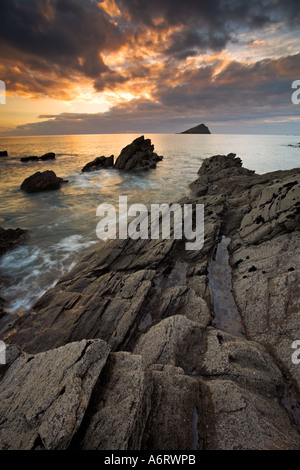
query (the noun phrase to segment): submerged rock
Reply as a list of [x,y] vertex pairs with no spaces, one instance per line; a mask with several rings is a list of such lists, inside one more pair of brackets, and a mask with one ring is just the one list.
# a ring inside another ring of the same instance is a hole
[[133,141],[133,142],[124,148],[121,152],[115,163],[115,168],[121,170],[129,171],[135,169],[151,169],[156,167],[157,162],[161,161],[163,157],[157,155],[154,151],[154,145],[152,145],[150,139],[146,139],[142,136]]
[[113,155],[109,157],[107,157],[103,156],[99,157],[85,165],[81,171],[84,172],[88,172],[95,171],[106,168],[113,167],[114,163],[114,157]]
[[14,229],[8,228],[10,229],[5,229],[1,227],[0,228],[0,255],[4,254],[5,253],[10,249],[14,247],[19,243],[23,241],[26,236],[28,232],[28,231],[20,228]]
[[25,163],[33,161],[35,162],[38,161],[43,161],[54,160],[56,156],[55,153],[51,152],[49,152],[39,157],[37,156],[33,156],[23,157],[19,160],[24,163]]
[[53,160],[55,159],[55,153],[51,152],[50,152],[48,153],[47,153],[40,157],[41,162],[42,161]]
[[21,190],[31,193],[52,190],[60,189],[61,185],[66,182],[61,178],[57,177],[53,171],[48,170],[44,172],[37,172],[33,175],[29,177],[24,180],[21,186]]
[[22,157],[20,160],[20,161],[25,163],[33,161],[39,161],[39,157],[37,156],[29,156],[27,157]]

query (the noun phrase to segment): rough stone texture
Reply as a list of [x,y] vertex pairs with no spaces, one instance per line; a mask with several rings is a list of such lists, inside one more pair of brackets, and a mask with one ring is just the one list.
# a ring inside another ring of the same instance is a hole
[[0,228],[0,255],[2,255],[8,251],[10,249],[14,247],[21,242],[22,242],[28,233],[28,231],[20,228],[14,229],[5,229],[1,227]]
[[157,162],[162,160],[164,158],[157,155],[154,151],[154,145],[152,145],[150,139],[146,139],[142,136],[133,141],[133,142],[124,148],[121,152],[115,163],[115,168],[119,170],[123,170],[128,171],[135,169],[146,169],[155,168]]
[[211,408],[208,413],[213,417],[209,427],[213,429],[213,434],[207,436],[208,440],[207,449],[230,450],[299,450],[300,443],[299,434],[296,429],[292,426],[288,416],[278,400],[261,395],[255,394],[231,381],[221,380],[217,379],[206,383],[209,389],[211,402]]
[[113,155],[109,157],[102,156],[98,157],[94,160],[93,161],[86,164],[81,171],[84,172],[88,172],[95,171],[106,168],[113,167],[114,163],[114,157]]
[[201,393],[199,389],[199,382],[195,379],[185,375],[182,369],[173,367],[169,365],[154,365],[151,371],[153,385],[153,389],[151,397],[151,409],[143,437],[142,448],[146,450],[178,451],[179,450],[195,450],[198,448],[197,415],[197,406],[203,405],[203,400],[201,403]]
[[23,353],[15,359],[1,381],[0,396],[0,449],[4,450],[59,449],[67,448],[80,425],[89,401],[92,390],[106,361],[109,351],[108,345],[102,341],[96,340],[69,344],[58,349],[32,356]]
[[280,235],[274,240],[265,242],[255,246],[243,245],[235,250],[232,256],[233,270],[233,286],[235,298],[249,338],[254,339],[264,345],[278,361],[291,379],[296,382],[298,390],[300,390],[300,371],[298,366],[292,363],[292,342],[300,338],[300,311],[299,296],[300,292],[299,281],[300,267],[299,256],[295,256],[300,247],[300,232]]
[[57,177],[55,173],[51,170],[47,170],[43,172],[37,172],[24,180],[21,186],[21,190],[31,193],[52,190],[60,189],[62,183],[66,182],[61,178]]
[[80,440],[80,448],[86,450],[136,450],[140,449],[142,437],[150,409],[150,398],[152,390],[152,385],[149,374],[145,373],[142,358],[127,352],[119,352],[111,354],[91,400],[91,409],[84,425],[86,430]]
[[180,315],[176,315],[163,320],[151,328],[145,334],[141,336],[133,350],[134,354],[142,355],[146,368],[155,363],[175,365],[182,368],[188,373],[198,372],[201,366],[201,353],[203,353],[205,348],[204,331],[203,327],[197,323],[193,322],[184,316]]

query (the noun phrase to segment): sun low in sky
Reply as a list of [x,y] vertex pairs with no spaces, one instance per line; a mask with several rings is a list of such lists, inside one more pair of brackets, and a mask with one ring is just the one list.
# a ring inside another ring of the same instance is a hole
[[6,104],[0,105],[0,135],[30,135],[141,132],[178,132],[203,122],[215,133],[300,133],[300,107],[291,102],[292,82],[300,79],[300,8],[297,0],[105,0],[0,0],[0,79],[6,84]]

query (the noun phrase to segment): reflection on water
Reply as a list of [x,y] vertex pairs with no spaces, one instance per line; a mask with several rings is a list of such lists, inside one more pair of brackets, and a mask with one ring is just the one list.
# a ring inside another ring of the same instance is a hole
[[[246,136],[214,135],[175,135],[161,134],[144,136],[152,139],[156,152],[165,158],[154,171],[126,173],[111,169],[82,174],[81,170],[85,164],[99,156],[119,155],[121,149],[139,135],[117,135],[48,136],[0,138],[0,150],[8,150],[9,156],[0,158],[0,219],[4,219],[1,225],[14,228],[20,227],[29,230],[29,236],[23,244],[0,258],[0,297],[7,299],[6,307],[13,311],[30,307],[39,296],[59,279],[62,274],[71,269],[78,259],[92,244],[100,243],[96,236],[97,217],[96,212],[98,205],[106,202],[114,205],[118,209],[119,195],[128,196],[128,204],[141,203],[149,207],[153,203],[172,203],[188,193],[188,185],[196,178],[198,170],[204,158],[217,154],[234,152],[243,159],[244,165],[259,172],[298,167],[298,154],[289,144],[296,145],[300,138],[296,136]],[[58,191],[36,194],[27,194],[19,190],[24,179],[37,171],[52,170],[60,177],[70,181]],[[43,162],[20,163],[20,157],[35,155],[39,156],[51,151],[56,153],[56,160]]]
[[215,259],[210,262],[208,270],[209,284],[212,291],[214,303],[214,312],[215,316],[214,323],[215,327],[230,334],[241,337],[245,337],[244,331],[239,313],[232,293],[231,274],[231,268],[229,263],[228,246],[230,242],[230,239],[223,236],[221,241],[218,245],[217,251]]

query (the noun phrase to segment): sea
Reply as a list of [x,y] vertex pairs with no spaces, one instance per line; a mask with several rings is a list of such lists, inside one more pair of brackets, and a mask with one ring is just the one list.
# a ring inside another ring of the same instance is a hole
[[[84,165],[100,156],[119,155],[122,149],[141,134],[43,136],[25,137],[0,137],[0,150],[8,150],[8,157],[0,157],[0,225],[5,228],[24,228],[30,232],[24,242],[0,257],[0,297],[5,299],[5,308],[11,313],[21,313],[31,308],[40,296],[56,284],[61,277],[75,266],[81,256],[94,245],[104,243],[97,238],[96,227],[99,220],[96,215],[97,207],[103,203],[113,204],[118,210],[119,196],[127,196],[128,204],[143,203],[149,208],[154,203],[172,203],[189,194],[189,184],[197,178],[197,173],[204,159],[217,154],[236,153],[242,160],[244,166],[259,173],[300,167],[300,135],[220,135],[144,134],[146,138],[150,138],[157,154],[164,157],[163,161],[158,163],[157,168],[146,172],[139,171],[128,173],[112,169],[107,169],[89,173],[80,172]],[[36,172],[52,170],[59,176],[69,181],[58,190],[34,194],[28,194],[20,190],[23,180]],[[53,161],[21,163],[19,158],[27,156],[40,156],[48,152],[54,152],[57,158]]]

